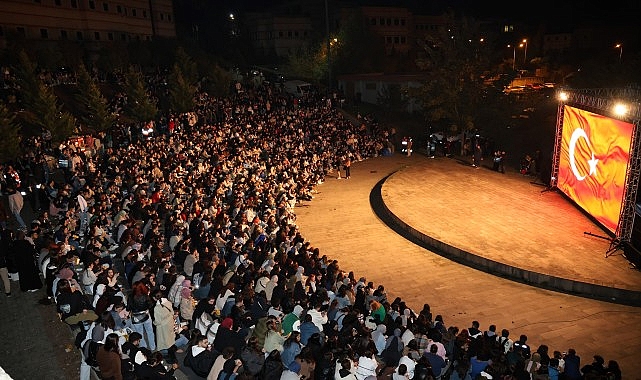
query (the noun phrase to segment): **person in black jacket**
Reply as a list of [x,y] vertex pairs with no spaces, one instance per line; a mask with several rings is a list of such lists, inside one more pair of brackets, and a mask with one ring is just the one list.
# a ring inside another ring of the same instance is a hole
[[191,368],[196,375],[203,377],[207,377],[218,355],[213,352],[206,336],[200,335],[195,338],[194,342],[188,349],[184,361],[184,365]]
[[178,368],[178,364],[174,363],[168,369],[162,364],[163,358],[161,352],[152,353],[149,358],[139,366],[135,370],[137,380],[170,380],[174,379],[173,375],[176,368]]

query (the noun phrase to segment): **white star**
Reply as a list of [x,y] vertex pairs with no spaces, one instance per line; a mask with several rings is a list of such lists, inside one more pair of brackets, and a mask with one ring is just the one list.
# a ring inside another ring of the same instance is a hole
[[594,173],[596,176],[596,166],[599,160],[595,158],[594,153],[592,153],[591,159],[587,161],[589,165],[590,169],[589,170],[589,175],[593,175]]

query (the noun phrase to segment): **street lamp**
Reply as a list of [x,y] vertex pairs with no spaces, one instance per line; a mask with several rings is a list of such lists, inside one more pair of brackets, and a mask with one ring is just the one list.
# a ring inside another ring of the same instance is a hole
[[523,39],[522,42],[525,48],[524,51],[524,63],[527,63],[527,49],[528,43],[527,39]]
[[512,47],[513,49],[513,72],[515,69],[515,62],[516,50],[516,46],[515,46],[508,44],[507,46],[508,48]]
[[619,59],[619,63],[621,63],[622,57],[622,55],[623,45],[619,43],[619,44],[614,45],[616,46],[614,47],[617,48],[620,50]]

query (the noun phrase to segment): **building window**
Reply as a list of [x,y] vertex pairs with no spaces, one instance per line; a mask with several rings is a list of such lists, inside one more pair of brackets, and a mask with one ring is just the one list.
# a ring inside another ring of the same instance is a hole
[[44,29],[40,29],[40,35],[42,39],[48,39],[48,30],[43,28]]
[[100,41],[100,32],[94,32],[94,39],[98,41],[99,39]]
[[109,41],[113,41],[114,40],[114,36],[113,33],[109,32],[108,35],[108,39]]
[[160,16],[160,20],[163,21],[164,21],[164,15],[161,11],[159,14]]
[[367,82],[369,83],[365,83],[365,89],[368,90],[376,90],[377,88],[377,86],[375,82]]
[[396,18],[394,20],[394,25],[397,26],[400,24],[400,20]]
[[34,0],[34,3],[41,3],[41,0]]
[[109,11],[109,4],[105,2],[103,2],[103,10],[107,12]]
[[129,15],[128,14],[128,10],[125,6],[124,11],[125,16]]
[[385,20],[384,18],[380,18],[379,21],[379,25],[381,26],[385,25]]
[[133,17],[137,17],[137,13],[136,9],[133,9],[131,10],[132,14]]
[[120,36],[121,36],[121,41],[126,41],[126,34],[122,33]]
[[152,40],[151,39],[151,37],[149,36],[145,36],[145,40],[148,41]]
[[406,42],[406,38],[405,36],[401,36],[400,40],[401,42],[401,44],[405,44]]
[[89,8],[93,10],[95,10],[96,6],[95,5],[95,0],[89,0],[88,5],[89,3]]
[[77,31],[76,34],[76,39],[79,40],[83,40],[83,35],[82,31]]
[[292,31],[288,31],[288,37],[291,38],[292,36]]
[[4,30],[2,26],[0,26],[0,36],[4,36]]
[[401,39],[397,36],[394,37],[394,42],[395,44],[399,44],[400,40]]
[[123,14],[122,7],[121,5],[117,5],[117,9],[116,7],[117,13],[121,14],[122,12]]
[[22,37],[26,37],[26,32],[24,27],[17,27],[16,29],[18,34],[22,36]]
[[295,37],[299,37],[299,32],[298,31],[294,31],[294,35]]
[[68,38],[68,34],[66,30],[61,30],[60,33],[60,39],[65,40],[69,39]]
[[279,31],[279,37],[282,38],[284,34],[283,33],[282,31]]
[[386,20],[386,24],[387,26],[391,26],[392,23],[391,18],[387,18]]
[[171,21],[171,14],[168,14],[167,17],[167,19],[170,23]]
[[78,8],[78,4],[77,0],[71,0],[71,7],[74,8]]
[[406,22],[406,20],[405,19],[401,19],[400,21],[402,26],[405,26]]
[[56,6],[61,6],[61,0],[55,0],[54,2]]
[[376,24],[376,18],[371,18],[370,21],[370,25],[375,26]]
[[387,44],[391,44],[392,42],[392,38],[391,36],[387,36],[386,38],[386,42]]
[[143,10],[143,17],[146,18],[147,18],[147,11],[145,10]]

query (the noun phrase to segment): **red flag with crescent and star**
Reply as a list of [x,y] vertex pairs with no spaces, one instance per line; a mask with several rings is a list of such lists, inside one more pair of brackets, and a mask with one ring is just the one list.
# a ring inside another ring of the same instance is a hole
[[630,157],[631,141],[634,128],[633,124],[565,105],[564,109],[558,178],[557,187],[611,232],[616,232],[625,190],[626,173]]

